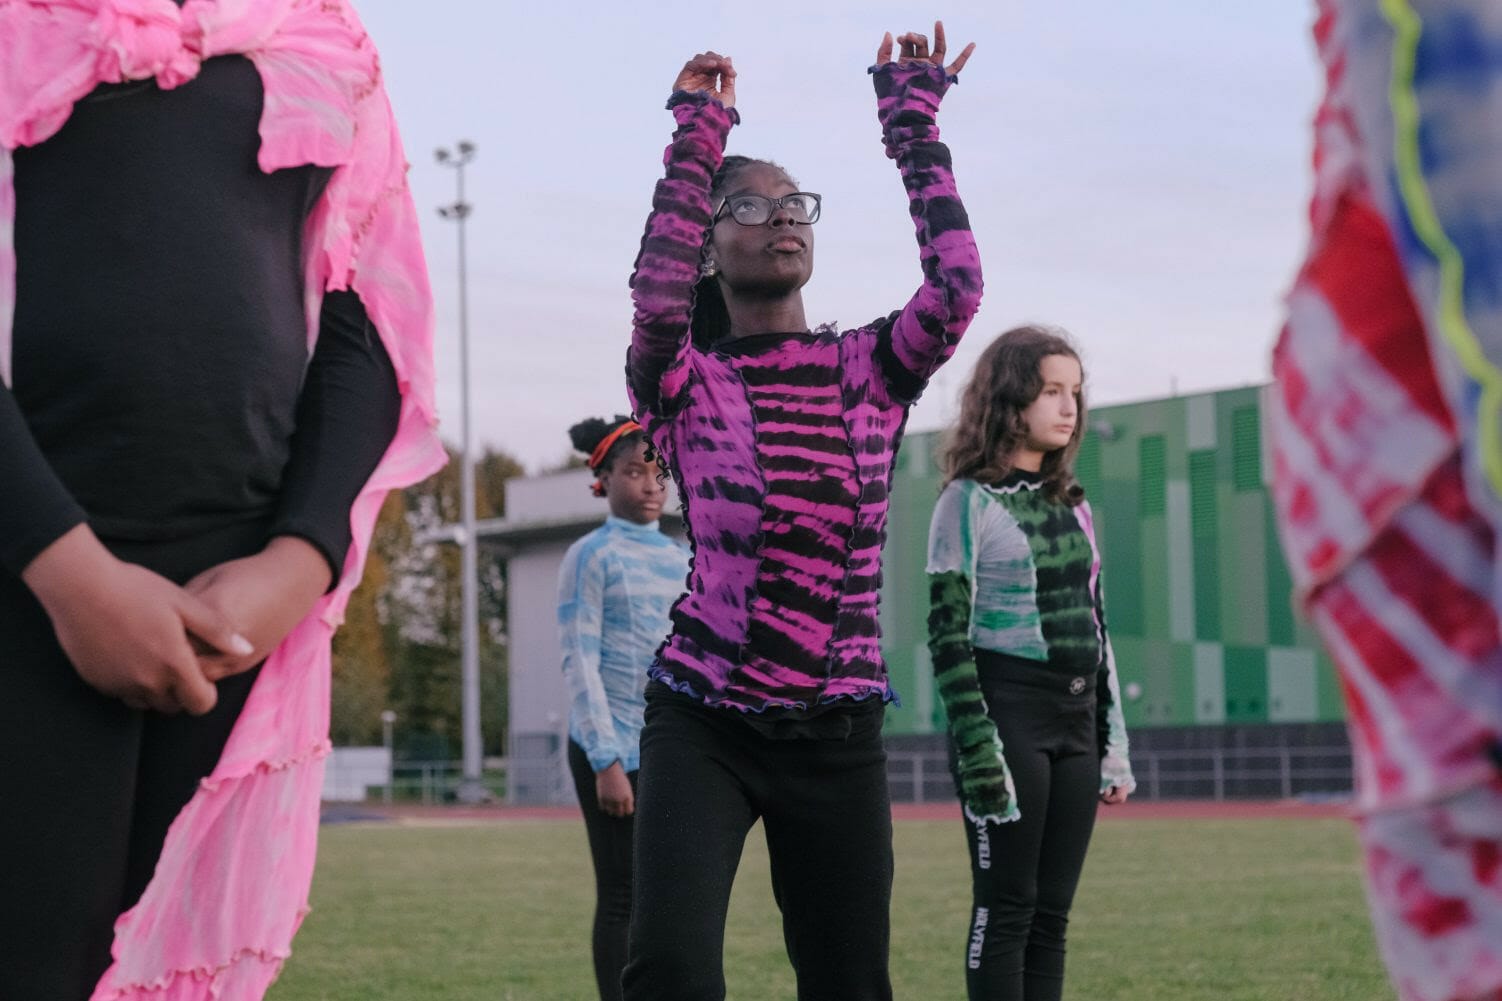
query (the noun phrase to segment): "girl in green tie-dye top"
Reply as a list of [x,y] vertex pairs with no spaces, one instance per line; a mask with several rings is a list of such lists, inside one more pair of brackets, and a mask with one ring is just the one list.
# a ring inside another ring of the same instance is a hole
[[1114,662],[1106,632],[1099,561],[1089,506],[1071,471],[1084,426],[1083,374],[1077,353],[1064,336],[1041,328],[1024,326],[1003,335],[985,349],[963,397],[960,416],[944,448],[946,483],[932,518],[928,563],[931,590],[930,649],[951,738],[955,778],[964,809],[972,865],[974,909],[965,947],[967,982],[971,1001],[1052,1001],[1062,994],[1066,919],[1093,828],[1096,802],[1123,803],[1134,788]]

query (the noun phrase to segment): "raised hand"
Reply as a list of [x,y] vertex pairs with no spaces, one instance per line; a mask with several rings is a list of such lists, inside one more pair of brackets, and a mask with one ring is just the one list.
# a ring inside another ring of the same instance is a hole
[[118,698],[133,708],[197,714],[207,713],[217,701],[217,689],[201,669],[192,642],[230,656],[248,655],[252,647],[217,610],[166,579],[142,567],[120,561],[107,551],[86,526],[78,526],[53,543],[30,563],[21,575],[48,613],[60,645],[82,679],[103,694]]
[[[950,65],[945,66],[944,61],[947,51],[947,43],[942,21],[936,21],[934,27],[934,42],[931,52],[927,36],[920,33],[910,32],[896,37],[895,43],[899,48],[897,61],[899,65],[907,65],[918,62],[924,62],[943,67],[947,76],[956,76],[967,62],[975,47],[975,43],[969,43]],[[879,46],[876,61],[878,67],[892,61],[894,46],[894,39],[891,33],[887,32]]]
[[685,63],[673,85],[674,91],[703,92],[716,99],[727,108],[733,107],[735,102],[735,81],[736,73],[730,56],[722,56],[712,51],[698,54]]

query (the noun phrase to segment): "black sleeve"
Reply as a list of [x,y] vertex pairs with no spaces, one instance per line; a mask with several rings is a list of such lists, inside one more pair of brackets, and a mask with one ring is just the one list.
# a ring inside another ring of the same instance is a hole
[[59,479],[41,452],[11,391],[0,382],[0,565],[17,576],[43,550],[72,528],[86,520],[85,513]]
[[314,545],[330,563],[333,587],[339,579],[351,540],[350,509],[396,434],[402,402],[393,364],[358,295],[350,290],[326,293],[320,317],[320,332],[299,399],[296,423],[278,514],[270,534],[299,536]]

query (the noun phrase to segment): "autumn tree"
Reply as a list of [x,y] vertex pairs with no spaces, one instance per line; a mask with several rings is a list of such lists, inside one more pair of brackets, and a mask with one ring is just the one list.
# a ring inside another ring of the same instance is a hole
[[[336,638],[333,732],[335,743],[366,743],[380,740],[380,712],[388,707],[396,712],[398,750],[404,758],[451,758],[457,756],[461,733],[460,618],[460,552],[452,543],[430,541],[441,528],[459,522],[460,466],[452,449],[450,463],[431,478],[390,497],[381,512],[362,584],[352,598],[344,627]],[[505,752],[507,679],[504,566],[481,547],[478,600],[482,725],[486,754]],[[524,473],[518,461],[502,451],[486,450],[476,463],[476,515],[480,519],[505,516],[505,481]]]

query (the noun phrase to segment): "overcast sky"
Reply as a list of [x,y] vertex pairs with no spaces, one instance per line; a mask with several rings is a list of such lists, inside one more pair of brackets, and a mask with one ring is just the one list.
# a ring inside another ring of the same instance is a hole
[[567,456],[566,427],[581,417],[627,410],[622,377],[631,311],[626,285],[672,123],[663,103],[685,58],[708,48],[735,57],[742,125],[731,134],[730,151],[773,158],[824,199],[814,278],[804,293],[809,321],[856,326],[903,304],[919,282],[916,244],[897,170],[882,152],[867,69],[883,31],[925,30],[941,15],[954,51],[973,40],[978,48],[939,118],[980,248],[987,285],[981,311],[960,349],[914,412],[916,431],[942,426],[978,352],[993,336],[1020,322],[1041,321],[1069,328],[1084,348],[1091,401],[1097,405],[1263,381],[1284,295],[1305,242],[1311,120],[1318,84],[1307,0],[1222,4],[1164,0],[967,0],[936,8],[849,0],[613,3],[355,0],[378,46],[408,152],[438,304],[439,396],[445,436],[456,443],[460,432],[456,230],[435,209],[454,198],[454,173],[435,164],[433,148],[465,138],[479,147],[468,173],[472,400],[476,441],[508,450],[535,471]]

